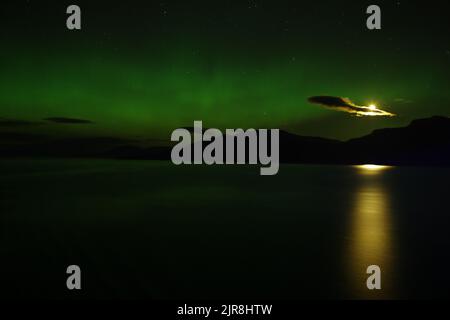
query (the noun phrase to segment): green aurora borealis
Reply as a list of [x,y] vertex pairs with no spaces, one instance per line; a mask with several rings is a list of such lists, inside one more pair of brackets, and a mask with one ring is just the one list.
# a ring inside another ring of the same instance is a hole
[[[0,58],[3,63],[0,79],[0,118],[42,122],[47,117],[68,117],[91,120],[93,124],[74,125],[46,123],[33,125],[0,127],[2,131],[21,131],[65,135],[106,135],[110,136],[165,139],[174,128],[192,125],[194,120],[202,120],[205,126],[222,128],[251,127],[283,128],[300,134],[346,139],[367,133],[376,128],[403,125],[415,118],[449,114],[450,54],[447,29],[439,11],[424,10],[422,19],[411,19],[407,10],[418,9],[411,4],[380,3],[383,14],[383,30],[372,32],[365,28],[365,2],[332,2],[297,4],[297,10],[287,9],[281,2],[259,1],[243,1],[238,5],[171,2],[167,1],[150,5],[144,3],[110,4],[107,11],[100,5],[79,2],[82,12],[82,31],[65,30],[65,2],[57,5],[21,4],[30,7],[28,11],[19,8],[18,4],[10,4],[2,15],[3,27],[1,33],[3,49]],[[347,97],[358,103],[375,102],[400,116],[388,119],[358,118],[328,110],[308,103],[307,98],[316,95],[330,95]]]

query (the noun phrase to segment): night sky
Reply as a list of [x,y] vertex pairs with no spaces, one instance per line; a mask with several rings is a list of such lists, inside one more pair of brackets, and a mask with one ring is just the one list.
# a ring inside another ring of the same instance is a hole
[[[138,2],[129,0],[117,2],[63,1],[51,4],[44,1],[19,1],[2,2],[0,12],[1,66],[0,81],[0,131],[38,133],[59,136],[110,136],[144,139],[165,139],[177,127],[192,126],[194,120],[202,120],[205,127],[234,128],[245,127],[282,128],[299,134],[345,139],[363,135],[377,128],[407,125],[412,119],[439,115],[450,116],[450,23],[445,2],[423,1],[418,4],[408,1],[155,1]],[[359,105],[375,104],[395,113],[397,117],[357,117],[309,103],[307,98],[322,95],[347,97]],[[66,7],[71,4],[80,5],[82,12],[82,28],[79,32],[66,29]],[[382,30],[369,31],[366,27],[366,7],[377,3],[382,9]],[[85,120],[79,122],[42,120],[54,117]]]

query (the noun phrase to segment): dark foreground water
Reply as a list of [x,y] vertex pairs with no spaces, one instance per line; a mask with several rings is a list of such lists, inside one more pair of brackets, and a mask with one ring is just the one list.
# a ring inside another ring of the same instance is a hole
[[[278,176],[260,176],[258,167],[236,166],[175,166],[168,162],[89,160],[1,160],[0,165],[0,211],[1,295],[5,297],[162,298],[289,298],[450,298],[450,211],[449,192],[450,168],[394,168],[335,166],[282,165]],[[82,291],[76,292],[66,290],[66,267],[72,264],[80,265],[82,272]],[[382,274],[382,291],[369,291],[366,287],[366,267],[379,264]]]

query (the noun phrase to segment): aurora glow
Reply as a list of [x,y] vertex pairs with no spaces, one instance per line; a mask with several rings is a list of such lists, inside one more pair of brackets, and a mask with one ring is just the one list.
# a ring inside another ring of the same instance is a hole
[[[299,4],[296,10],[285,10],[282,2],[256,1],[257,7],[248,6],[246,1],[239,4],[165,2],[163,7],[159,4],[128,3],[124,5],[111,5],[107,15],[102,15],[103,5],[80,1],[83,12],[83,29],[77,33],[64,30],[64,4],[59,5],[40,3],[27,4],[29,13],[12,3],[7,5],[9,15],[3,18],[1,61],[7,61],[0,75],[0,118],[39,122],[46,118],[62,117],[91,120],[92,125],[66,125],[57,123],[13,129],[30,132],[75,135],[107,135],[146,138],[166,138],[173,129],[200,120],[212,127],[223,128],[230,127],[279,128],[302,134],[333,137],[343,139],[365,134],[376,128],[406,124],[412,119],[436,114],[447,115],[450,54],[444,26],[426,15],[421,19],[406,19],[411,8],[402,3],[401,11],[396,5],[382,2],[384,28],[379,32],[368,32],[363,22],[365,6],[330,2]],[[309,106],[307,98],[315,95],[348,96],[367,105],[375,100],[379,106],[387,105],[402,117],[364,120]],[[424,50],[418,50],[410,37],[418,33]]]

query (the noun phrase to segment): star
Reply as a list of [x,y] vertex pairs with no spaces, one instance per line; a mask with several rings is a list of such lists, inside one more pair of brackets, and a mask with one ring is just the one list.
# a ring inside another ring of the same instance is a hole
[[250,1],[248,7],[248,9],[254,9],[258,8],[258,6],[256,2]]

